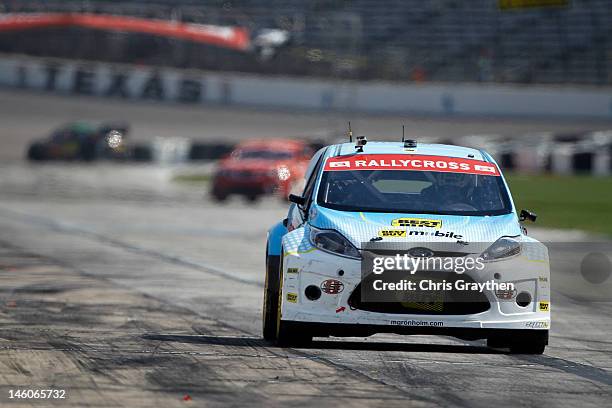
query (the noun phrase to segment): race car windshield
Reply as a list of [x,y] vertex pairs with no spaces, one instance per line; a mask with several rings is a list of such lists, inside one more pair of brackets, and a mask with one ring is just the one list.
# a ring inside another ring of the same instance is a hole
[[329,208],[346,211],[435,214],[477,216],[506,214],[511,212],[510,199],[500,176],[429,171],[365,170],[356,171],[324,171],[322,178],[317,199],[318,204]]
[[274,160],[279,160],[290,159],[293,157],[291,153],[285,151],[281,151],[269,150],[262,149],[260,150],[241,150],[236,153],[235,157],[239,159],[251,159]]

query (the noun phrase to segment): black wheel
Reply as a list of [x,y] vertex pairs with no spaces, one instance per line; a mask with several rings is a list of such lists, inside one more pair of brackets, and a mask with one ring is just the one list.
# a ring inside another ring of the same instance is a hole
[[43,145],[42,145],[38,143],[34,143],[28,148],[27,155],[28,160],[35,161],[40,161],[45,160],[47,159],[46,155],[46,151]]
[[294,347],[307,346],[311,344],[313,336],[303,332],[301,329],[290,322],[285,322],[279,319],[279,324],[276,342],[278,346],[283,347]]
[[509,351],[513,354],[523,354],[540,355],[544,353],[546,345],[543,343],[533,343],[529,344],[525,343],[526,344],[516,344],[511,346]]
[[294,324],[291,322],[283,321],[281,318],[281,303],[284,295],[282,291],[283,281],[283,252],[281,251],[278,264],[278,289],[276,305],[277,305],[276,314],[277,319],[275,324],[276,332],[275,340],[277,346],[284,347],[306,346],[312,342],[313,336],[306,333]]
[[281,347],[286,347],[308,345],[312,340],[312,336],[298,330],[289,322],[283,322],[280,315],[282,295],[282,261],[283,257],[281,252],[281,256],[267,256],[267,263],[264,295],[263,316],[263,334],[265,340],[275,342],[275,344]]
[[96,159],[97,157],[97,147],[95,142],[93,141],[86,141],[81,145],[80,152],[80,158],[85,161],[92,161]]
[[131,148],[130,155],[133,160],[139,162],[149,162],[153,160],[153,151],[150,145],[136,145]]
[[280,256],[269,256],[266,250],[266,271],[264,295],[263,306],[263,336],[266,341],[276,341],[279,307],[280,271]]
[[487,338],[487,345],[492,348],[509,348],[512,354],[532,354],[536,355],[543,354],[548,343],[548,331],[544,330],[540,331],[522,330],[517,330],[516,333],[508,333],[501,335],[492,335]]
[[255,194],[250,194],[245,196],[246,200],[250,203],[256,203],[258,201],[259,197],[259,195]]
[[215,202],[223,202],[227,200],[228,196],[227,194],[219,191],[214,190],[211,192],[211,196]]

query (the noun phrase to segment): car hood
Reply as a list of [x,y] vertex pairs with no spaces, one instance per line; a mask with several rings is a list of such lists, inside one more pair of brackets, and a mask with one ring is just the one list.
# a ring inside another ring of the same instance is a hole
[[274,170],[283,165],[287,165],[285,160],[270,160],[250,159],[246,159],[236,160],[230,159],[220,163],[219,168],[223,170],[255,171]]
[[315,205],[311,211],[309,223],[315,227],[323,229],[334,229],[341,233],[353,243],[358,249],[363,249],[363,243],[370,242],[372,238],[380,237],[384,230],[406,230],[405,236],[384,236],[382,240],[376,241],[382,243],[444,243],[455,244],[459,241],[464,241],[461,245],[462,251],[469,252],[471,246],[476,253],[484,244],[493,242],[503,236],[516,236],[522,233],[517,217],[514,213],[496,216],[468,216],[395,213],[350,212],[334,210]]

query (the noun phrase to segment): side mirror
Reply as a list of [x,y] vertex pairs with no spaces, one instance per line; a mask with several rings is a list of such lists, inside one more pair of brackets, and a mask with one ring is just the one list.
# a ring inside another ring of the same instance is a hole
[[306,200],[304,197],[293,194],[289,194],[288,198],[290,202],[294,203],[300,206],[301,206],[305,205],[306,201]]
[[534,213],[528,210],[522,209],[519,216],[519,220],[522,221],[528,220],[532,222],[535,222],[537,218],[537,214]]

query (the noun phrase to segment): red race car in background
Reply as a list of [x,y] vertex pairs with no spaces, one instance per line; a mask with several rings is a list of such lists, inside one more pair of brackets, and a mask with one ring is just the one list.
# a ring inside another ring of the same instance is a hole
[[251,140],[239,143],[227,158],[221,160],[213,179],[211,193],[214,200],[223,201],[231,195],[242,195],[251,201],[257,200],[260,196],[268,194],[278,194],[281,198],[286,199],[293,186],[301,181],[313,152],[309,144],[303,141],[284,139],[270,139],[266,140]]

